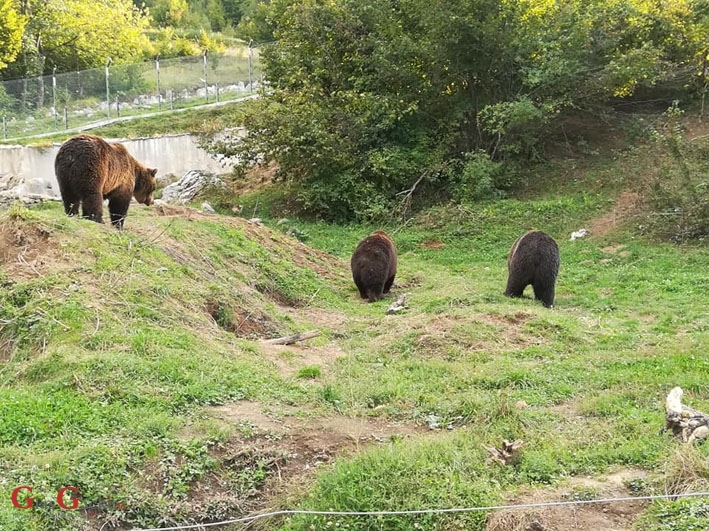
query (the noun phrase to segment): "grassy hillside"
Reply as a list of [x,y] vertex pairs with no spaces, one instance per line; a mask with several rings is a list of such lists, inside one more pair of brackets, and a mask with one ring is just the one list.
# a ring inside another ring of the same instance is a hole
[[[537,187],[534,174],[524,198],[439,207],[387,227],[399,249],[399,273],[390,297],[373,305],[361,301],[349,274],[348,259],[356,243],[374,227],[333,225],[280,218],[283,213],[264,204],[271,191],[242,198],[244,212],[262,214],[266,225],[174,207],[131,207],[125,232],[64,216],[58,203],[5,212],[0,222],[0,528],[7,530],[130,528],[209,522],[280,508],[359,511],[465,507],[707,490],[707,445],[687,446],[662,433],[665,396],[676,385],[685,389],[684,403],[709,412],[707,389],[709,326],[705,295],[709,286],[707,245],[658,243],[641,236],[637,219],[630,216],[635,196],[628,191],[630,169],[650,165],[648,151],[557,163],[543,169],[551,187]],[[259,521],[263,529],[416,529],[523,530],[535,519],[547,529],[691,530],[709,525],[706,499],[684,501],[431,515],[376,517],[292,517]],[[517,236],[536,227],[556,237],[562,256],[555,309],[549,311],[530,298],[512,300],[504,297],[507,251]],[[80,490],[82,511],[64,511],[56,506],[56,491],[68,484]],[[500,448],[503,440],[525,442],[511,464],[492,462],[488,447]],[[322,335],[290,346],[271,345],[264,340],[316,328]],[[35,508],[21,511],[9,502],[13,488],[32,485]],[[408,309],[388,316],[385,308],[401,293],[408,293]],[[571,242],[569,233],[585,226],[592,236]]]

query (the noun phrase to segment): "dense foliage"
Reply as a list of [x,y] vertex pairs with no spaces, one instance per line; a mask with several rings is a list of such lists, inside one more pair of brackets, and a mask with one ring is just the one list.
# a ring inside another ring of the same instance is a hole
[[8,78],[40,75],[56,68],[59,72],[79,70],[104,64],[109,56],[116,62],[131,62],[141,58],[148,45],[148,40],[143,31],[148,27],[148,20],[142,11],[134,7],[130,0],[98,0],[91,2],[80,0],[28,0],[20,3],[19,12],[27,22],[21,40],[21,50],[17,59],[3,70],[3,77]]
[[81,0],[0,0],[0,79],[29,77],[56,72],[60,73],[104,66],[109,56],[114,64],[134,63],[153,58],[159,53],[163,58],[201,54],[204,49],[219,51],[225,47],[224,40],[236,33],[241,22],[244,26],[243,36],[250,39],[254,32],[249,27],[251,21],[250,14],[256,10],[257,0],[99,0],[92,2]]
[[19,13],[11,0],[0,0],[0,69],[6,67],[8,63],[14,60],[20,49],[22,35],[24,28],[25,20]]
[[394,202],[417,183],[417,190],[445,190],[459,199],[474,199],[498,193],[512,177],[503,162],[537,157],[541,139],[555,127],[561,115],[571,112],[599,112],[613,102],[659,86],[686,93],[704,84],[709,6],[706,0],[679,0],[668,4],[649,0],[578,0],[567,2],[528,0],[452,0],[448,2],[376,0],[272,0],[261,22],[277,41],[261,53],[272,92],[254,107],[247,121],[251,134],[247,140],[222,151],[241,155],[244,167],[255,161],[278,162],[278,177],[291,184],[303,209],[329,219],[374,218],[390,210]]
[[223,31],[237,27],[245,13],[249,12],[254,0],[190,0],[147,0],[134,3],[139,7],[146,6],[157,27],[167,27],[193,29],[197,28],[215,31]]

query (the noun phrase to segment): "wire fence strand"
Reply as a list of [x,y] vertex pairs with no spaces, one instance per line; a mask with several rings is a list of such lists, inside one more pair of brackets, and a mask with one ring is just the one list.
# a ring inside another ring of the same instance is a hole
[[227,525],[248,523],[258,520],[275,517],[300,515],[321,516],[399,516],[429,514],[447,514],[471,512],[487,512],[504,510],[527,509],[536,509],[552,507],[634,502],[643,501],[672,500],[686,498],[709,497],[709,492],[696,492],[690,493],[640,496],[631,497],[606,498],[587,500],[572,500],[523,504],[459,508],[420,509],[410,510],[376,511],[326,511],[304,510],[281,510],[217,522],[200,524],[180,525],[172,527],[148,528],[136,528],[131,531],[177,531],[212,528]]

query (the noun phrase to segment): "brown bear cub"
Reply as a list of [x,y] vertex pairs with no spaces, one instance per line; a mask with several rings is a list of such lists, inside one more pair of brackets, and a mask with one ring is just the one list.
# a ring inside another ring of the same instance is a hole
[[394,243],[387,233],[381,230],[376,230],[360,242],[352,255],[350,264],[353,278],[362,298],[372,302],[380,300],[384,294],[388,293],[394,281],[397,269],[397,251]]
[[531,284],[533,288],[536,299],[541,301],[545,307],[552,308],[554,303],[555,293],[555,284],[560,265],[560,255],[557,243],[552,237],[542,231],[530,231],[518,238],[512,247],[508,256],[508,278],[507,285],[504,295],[512,297],[521,297],[526,286]]
[[121,143],[109,143],[95,135],[78,135],[66,141],[60,148],[55,159],[55,172],[66,214],[72,216],[78,214],[80,204],[83,217],[103,224],[103,200],[107,198],[112,226],[122,229],[132,196],[139,202],[150,206],[153,202],[153,193],[156,187],[156,169],[149,169],[133,158]]

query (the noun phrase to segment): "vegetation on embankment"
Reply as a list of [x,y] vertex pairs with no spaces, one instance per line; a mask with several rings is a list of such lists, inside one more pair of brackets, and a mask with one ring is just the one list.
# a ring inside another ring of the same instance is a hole
[[[705,308],[707,248],[700,243],[678,245],[650,238],[644,227],[650,215],[634,191],[653,168],[662,169],[652,151],[670,167],[671,156],[655,147],[558,160],[544,169],[548,189],[530,176],[529,187],[515,199],[441,205],[386,225],[399,247],[399,272],[392,296],[408,292],[408,309],[398,315],[384,315],[391,298],[371,305],[360,301],[346,264],[357,241],[375,226],[335,225],[284,216],[274,188],[230,200],[242,203],[242,214],[262,216],[264,226],[239,218],[205,215],[187,208],[134,206],[124,232],[65,216],[58,204],[10,209],[0,221],[3,245],[0,300],[0,376],[2,496],[0,519],[3,529],[96,529],[105,524],[149,527],[169,522],[207,522],[280,507],[351,510],[391,510],[500,504],[532,490],[536,499],[587,499],[608,494],[602,481],[592,488],[575,483],[579,478],[626,471],[622,495],[699,490],[707,484],[706,446],[686,447],[659,431],[664,423],[663,399],[673,386],[682,386],[688,405],[707,411],[705,353],[709,344],[709,325]],[[513,300],[503,297],[508,247],[521,232],[536,227],[558,238],[562,259],[555,309],[549,311],[531,299]],[[635,508],[629,518],[643,518],[643,530],[688,530],[707,521],[699,498]],[[377,520],[385,529],[485,529],[487,516],[479,512],[446,515],[400,516]],[[371,529],[371,518],[295,518],[264,523],[265,528],[304,529],[338,524],[345,529]],[[490,462],[485,447],[498,447],[503,439],[526,441],[514,464],[503,466]],[[300,345],[270,348],[260,340],[315,328],[323,335]],[[59,487],[77,486],[87,511],[63,511],[53,501]],[[31,485],[37,506],[29,512],[14,508],[9,501],[13,487]],[[703,147],[687,157],[688,168],[703,168]],[[569,241],[571,231],[590,227],[591,237]]]

